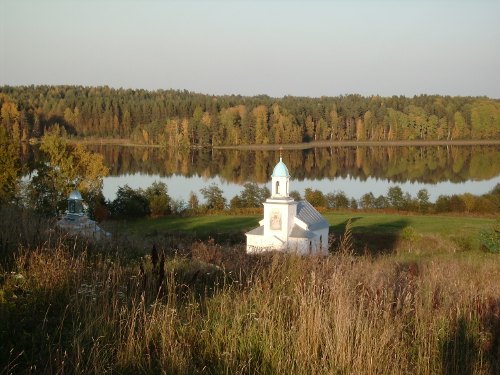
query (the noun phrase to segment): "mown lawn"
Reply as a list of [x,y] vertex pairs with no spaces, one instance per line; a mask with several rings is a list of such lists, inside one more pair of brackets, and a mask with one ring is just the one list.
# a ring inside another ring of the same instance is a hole
[[[353,233],[386,235],[399,233],[404,227],[411,226],[418,232],[422,234],[438,234],[442,235],[459,234],[470,234],[479,232],[483,227],[492,225],[495,219],[482,218],[436,216],[426,216],[357,212],[323,212],[322,214],[331,225],[330,231],[334,233],[344,232],[347,223],[350,219]],[[262,215],[217,215],[182,217],[170,217],[132,221],[116,224],[110,230],[115,232],[126,230],[128,234],[140,236],[176,232],[188,232],[202,235],[216,231],[247,231],[257,227]]]
[[439,234],[444,235],[453,234],[459,232],[463,234],[477,232],[486,226],[492,225],[495,220],[487,218],[453,217],[443,216],[433,216],[429,215],[425,216],[376,213],[350,212],[337,213],[333,212],[322,213],[326,220],[331,224],[330,231],[337,232],[343,232],[349,219],[351,220],[351,227],[354,233],[381,234],[394,234],[399,232],[404,228],[408,226],[413,227],[418,232],[424,234]]
[[113,227],[107,227],[112,231],[127,231],[128,235],[143,236],[166,233],[185,232],[196,233],[202,236],[215,231],[246,231],[258,226],[258,222],[262,219],[262,215],[240,215],[236,216],[224,215],[207,215],[204,216],[177,217],[177,216],[161,218],[139,220],[113,224]]

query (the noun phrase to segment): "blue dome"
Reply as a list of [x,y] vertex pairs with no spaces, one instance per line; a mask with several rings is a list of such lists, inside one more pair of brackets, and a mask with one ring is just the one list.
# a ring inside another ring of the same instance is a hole
[[273,171],[273,173],[271,177],[291,177],[287,168],[281,157],[279,162],[275,167]]
[[79,193],[76,189],[72,191],[69,197],[69,200],[83,200],[83,199],[80,193]]

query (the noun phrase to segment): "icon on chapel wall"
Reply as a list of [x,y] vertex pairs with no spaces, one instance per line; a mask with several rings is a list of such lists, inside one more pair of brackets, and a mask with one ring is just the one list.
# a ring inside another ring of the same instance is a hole
[[270,224],[270,229],[273,230],[280,230],[282,229],[281,218],[281,213],[278,209],[274,209],[271,213]]

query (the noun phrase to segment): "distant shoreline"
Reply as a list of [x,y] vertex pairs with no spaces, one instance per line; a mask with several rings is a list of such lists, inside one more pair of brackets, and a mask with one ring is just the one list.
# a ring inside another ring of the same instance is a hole
[[[306,143],[288,144],[235,145],[233,146],[215,146],[214,149],[227,149],[250,150],[275,150],[281,147],[284,149],[306,149],[318,147],[365,146],[439,146],[494,145],[500,144],[500,139],[495,139],[491,140],[420,140],[376,141],[314,141]],[[79,140],[71,139],[67,140],[76,143],[91,145],[117,145],[133,147],[165,147],[160,145],[148,145],[131,142],[130,139],[109,139],[104,138],[100,139]],[[202,147],[206,149],[211,147]]]

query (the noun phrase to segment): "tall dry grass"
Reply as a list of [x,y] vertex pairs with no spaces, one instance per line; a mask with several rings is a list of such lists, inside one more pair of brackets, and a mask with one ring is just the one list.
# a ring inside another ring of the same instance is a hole
[[347,233],[339,242],[340,252],[326,257],[302,257],[277,253],[249,256],[240,251],[218,246],[212,242],[192,244],[190,254],[161,256],[145,256],[134,261],[122,256],[103,256],[88,244],[80,247],[74,240],[61,238],[32,249],[23,247],[16,253],[14,274],[5,274],[2,282],[3,298],[0,304],[0,373],[87,374],[117,373],[122,374],[291,374],[500,374],[500,265],[496,255],[473,251],[460,253],[446,252],[409,259],[398,254],[376,257],[352,256]]

